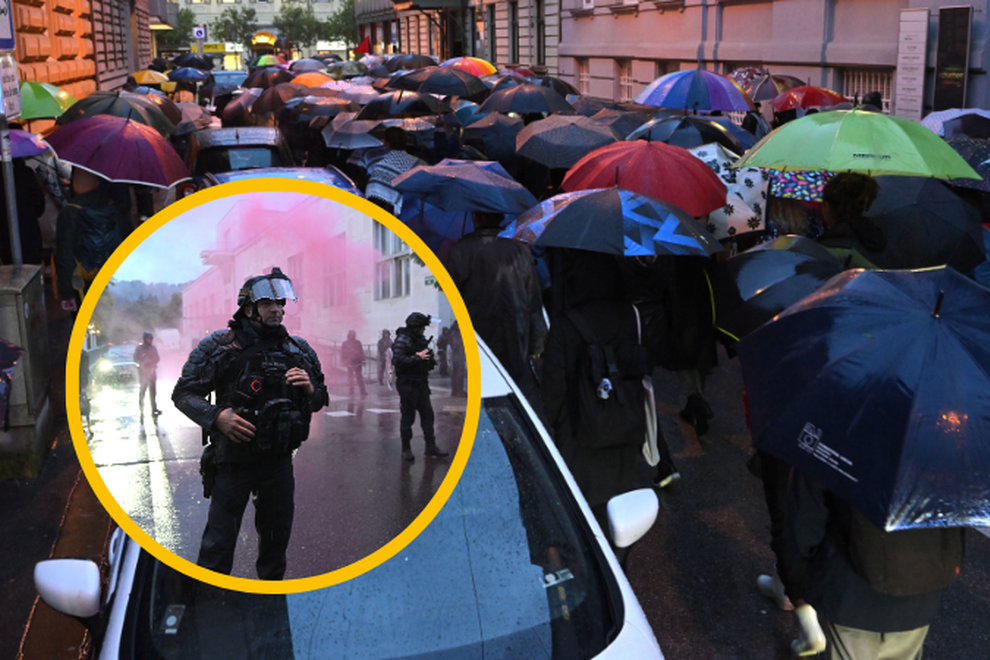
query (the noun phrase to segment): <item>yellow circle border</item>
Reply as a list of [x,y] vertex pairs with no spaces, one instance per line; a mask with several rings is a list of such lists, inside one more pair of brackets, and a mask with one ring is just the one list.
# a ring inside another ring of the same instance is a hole
[[[442,263],[413,231],[392,215],[367,200],[340,189],[324,184],[293,179],[259,178],[219,185],[197,192],[170,205],[135,229],[103,265],[81,305],[71,334],[66,360],[66,405],[70,433],[83,471],[96,495],[118,525],[156,559],[176,570],[198,580],[224,589],[263,594],[287,594],[319,589],[341,583],[365,573],[393,557],[408,545],[427,527],[447,501],[463,473],[473,445],[479,421],[481,404],[480,359],[475,333],[463,299]],[[440,285],[450,304],[462,334],[467,368],[468,395],[462,436],[445,478],[427,505],[401,533],[376,551],[351,564],[324,574],[281,581],[269,581],[225,575],[203,568],[163,547],[132,520],[117,502],[102,479],[89,450],[79,407],[79,361],[87,328],[102,293],[120,266],[133,250],[167,222],[203,204],[235,195],[265,193],[298,193],[336,201],[381,223],[401,238],[427,266]]]

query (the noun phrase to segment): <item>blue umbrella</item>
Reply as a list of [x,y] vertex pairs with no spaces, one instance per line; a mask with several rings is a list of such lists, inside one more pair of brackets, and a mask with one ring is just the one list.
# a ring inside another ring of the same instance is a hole
[[753,104],[739,86],[727,77],[701,69],[676,71],[660,77],[643,90],[634,100],[638,103],[659,107],[704,111],[716,110],[726,112],[738,111],[744,112],[753,108]]
[[538,246],[573,248],[624,256],[670,255],[689,256],[708,256],[723,250],[722,245],[698,222],[676,207],[651,197],[618,188],[585,190],[557,195],[524,213],[500,234]]
[[170,80],[178,82],[201,82],[207,80],[210,76],[209,72],[196,68],[187,66],[178,68],[168,72],[168,76]]
[[406,195],[418,198],[444,211],[478,211],[498,213],[520,214],[537,204],[536,198],[523,186],[511,178],[500,164],[490,161],[473,161],[446,159],[435,166],[417,166],[395,177],[392,182],[392,187]]
[[814,479],[887,531],[923,527],[989,525],[990,517],[990,292],[952,269],[945,267],[914,271],[847,271],[738,342],[737,349],[743,368],[754,446],[783,460]]

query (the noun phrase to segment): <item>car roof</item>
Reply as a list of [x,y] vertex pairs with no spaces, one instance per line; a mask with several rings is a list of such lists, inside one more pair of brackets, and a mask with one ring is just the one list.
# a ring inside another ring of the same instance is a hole
[[203,129],[190,134],[192,139],[202,148],[218,146],[231,146],[241,144],[248,146],[255,145],[275,145],[281,143],[281,135],[275,127],[227,127],[229,128]]
[[271,177],[293,179],[327,184],[353,192],[360,195],[360,191],[353,182],[336,168],[324,167],[270,167],[266,168],[252,168],[220,173],[213,173],[209,175],[219,184],[248,179]]

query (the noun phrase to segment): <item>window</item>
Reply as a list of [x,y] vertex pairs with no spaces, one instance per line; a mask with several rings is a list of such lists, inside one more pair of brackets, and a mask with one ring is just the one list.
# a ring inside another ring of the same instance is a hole
[[496,4],[491,4],[486,7],[487,15],[487,35],[486,39],[487,43],[489,62],[494,64],[497,60],[496,39]]
[[519,23],[518,2],[508,2],[509,16],[509,63],[515,64],[519,62]]
[[616,70],[617,88],[615,100],[619,102],[633,101],[632,87],[633,89],[632,70],[632,60],[616,60]]
[[546,27],[545,0],[534,0],[535,4],[536,20],[536,49],[535,60],[537,65],[545,65],[546,61]]
[[577,72],[577,85],[579,93],[583,95],[590,94],[590,82],[589,63],[588,58],[576,58],[575,60]]
[[[346,270],[347,265],[346,242],[346,234],[342,233],[330,239],[327,253],[323,262],[324,266],[323,275],[323,308],[336,307],[344,304],[346,300],[347,285]],[[290,270],[293,265],[290,258]],[[297,291],[301,298],[301,294]]]
[[876,91],[880,92],[883,102],[883,112],[889,112],[892,94],[893,76],[893,69],[847,69],[842,72],[842,87],[841,94],[854,103],[857,100],[861,102],[864,95],[870,92]]
[[374,246],[380,257],[376,267],[376,279],[375,296],[376,300],[408,296],[411,292],[411,268],[412,262],[410,250],[404,242],[386,227],[376,222],[374,226],[373,242]]

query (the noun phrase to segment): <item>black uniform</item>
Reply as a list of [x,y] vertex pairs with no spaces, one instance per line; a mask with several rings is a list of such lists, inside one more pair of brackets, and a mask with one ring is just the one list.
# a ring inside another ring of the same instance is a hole
[[429,341],[418,332],[407,327],[401,327],[396,332],[396,338],[392,346],[393,360],[396,376],[396,388],[400,396],[400,435],[403,449],[409,449],[412,436],[412,427],[417,411],[420,416],[420,422],[427,448],[435,447],[434,413],[430,398],[431,392],[428,381],[428,374],[437,364],[431,353],[429,359],[424,359],[415,354],[429,347]]
[[[254,494],[255,522],[259,539],[259,554],[256,567],[260,579],[282,579],[294,510],[294,483],[292,453],[308,435],[311,413],[329,402],[319,359],[311,347],[300,337],[290,337],[283,326],[258,329],[238,313],[225,330],[216,331],[192,350],[172,395],[176,407],[209,432],[216,470],[209,515],[197,562],[200,566],[229,575],[242,519],[249,495]],[[212,426],[221,410],[232,407],[236,413],[256,426],[257,432],[250,442],[235,443]],[[298,366],[308,373],[315,392],[312,401],[301,388],[285,384],[285,371]],[[208,402],[210,392],[216,392],[216,404]]]

